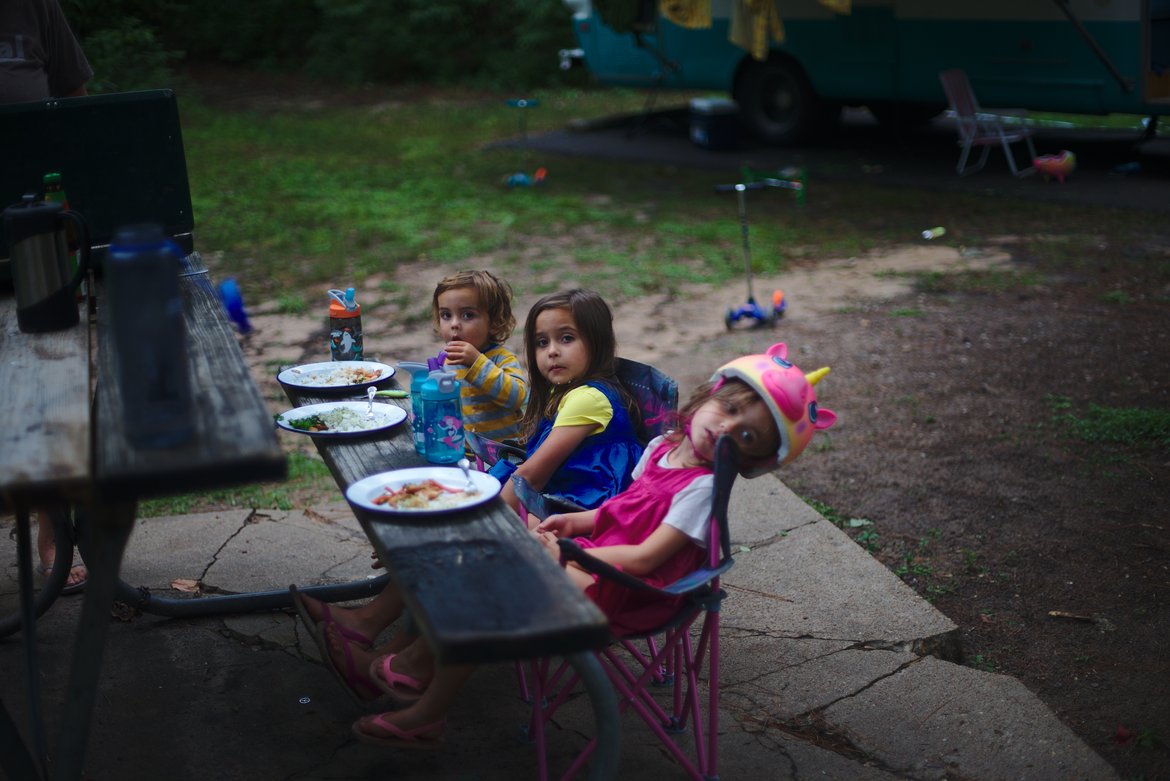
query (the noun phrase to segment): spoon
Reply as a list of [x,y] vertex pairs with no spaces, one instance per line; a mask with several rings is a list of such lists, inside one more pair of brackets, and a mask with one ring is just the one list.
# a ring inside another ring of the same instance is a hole
[[470,463],[467,458],[461,458],[457,463],[457,465],[463,472],[466,482],[468,490],[474,490],[475,485],[470,476]]
[[374,406],[374,400],[377,390],[373,385],[368,388],[368,408],[367,419],[371,421],[375,419],[373,408]]

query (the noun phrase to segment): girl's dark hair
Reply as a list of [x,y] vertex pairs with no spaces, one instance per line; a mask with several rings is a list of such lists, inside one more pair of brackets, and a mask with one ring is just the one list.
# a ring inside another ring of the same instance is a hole
[[454,289],[469,288],[475,290],[479,305],[485,312],[488,320],[489,336],[493,344],[502,344],[511,336],[516,324],[516,319],[512,313],[511,302],[513,293],[510,285],[487,270],[465,270],[445,277],[437,284],[432,299],[432,318],[434,331],[439,334],[439,310],[438,299],[441,294]]
[[[552,416],[563,394],[589,380],[608,382],[618,390],[625,406],[633,411],[635,424],[638,419],[630,397],[615,376],[616,358],[616,337],[614,333],[612,313],[607,303],[595,292],[582,289],[573,289],[568,291],[547,295],[538,300],[528,312],[524,330],[524,346],[529,375],[529,397],[522,425],[524,436],[531,436],[542,418]],[[535,333],[537,317],[543,312],[561,308],[572,315],[581,339],[585,342],[590,358],[585,374],[568,386],[553,386],[539,373],[536,355]]]

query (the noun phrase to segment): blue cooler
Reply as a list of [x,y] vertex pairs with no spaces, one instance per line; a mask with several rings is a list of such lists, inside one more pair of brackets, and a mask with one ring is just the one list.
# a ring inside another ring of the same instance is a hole
[[690,101],[690,137],[692,142],[701,148],[715,150],[725,150],[736,149],[739,145],[738,106],[733,100],[716,98],[699,98]]

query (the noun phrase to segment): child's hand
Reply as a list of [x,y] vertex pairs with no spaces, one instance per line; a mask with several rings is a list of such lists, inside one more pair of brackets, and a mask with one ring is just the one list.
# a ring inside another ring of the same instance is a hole
[[447,354],[446,363],[453,364],[469,368],[481,354],[480,350],[470,343],[463,341],[451,341],[446,344],[445,349]]
[[538,524],[534,529],[538,532],[546,532],[550,533],[555,537],[569,537],[574,536],[571,532],[571,527],[570,520],[567,516],[560,514],[553,514]]
[[555,560],[560,561],[560,553],[556,535],[550,532],[545,532],[534,530],[531,533],[537,541]]

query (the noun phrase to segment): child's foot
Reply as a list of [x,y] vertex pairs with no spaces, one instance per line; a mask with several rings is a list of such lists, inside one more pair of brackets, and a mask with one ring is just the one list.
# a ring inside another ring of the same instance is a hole
[[308,629],[312,631],[323,625],[334,625],[347,640],[367,648],[371,648],[378,633],[382,628],[362,619],[357,611],[344,608],[339,608],[311,597],[297,590],[295,586],[291,586],[292,598],[298,613]]
[[368,672],[371,679],[380,689],[405,705],[417,701],[425,690],[430,678],[431,670],[424,674],[410,666],[405,656],[401,654],[390,653],[375,658],[370,664]]
[[[409,718],[400,713],[384,713],[360,718],[352,725],[352,731],[362,741],[381,746],[431,750],[442,745],[446,718],[425,724],[412,725]],[[393,720],[400,720],[401,724]]]
[[362,646],[346,637],[336,623],[324,623],[319,626],[323,660],[359,705],[369,703],[384,697],[383,691],[367,674],[371,663],[378,655],[368,648]]

